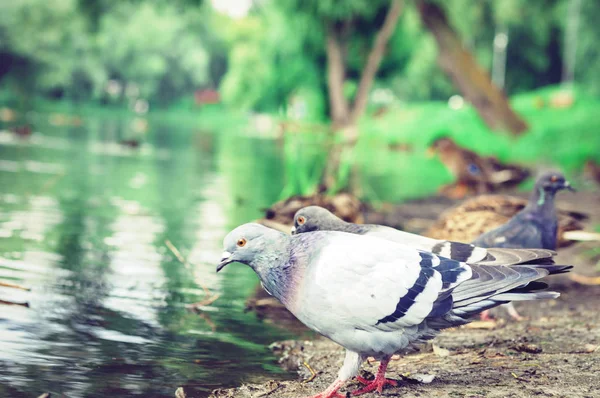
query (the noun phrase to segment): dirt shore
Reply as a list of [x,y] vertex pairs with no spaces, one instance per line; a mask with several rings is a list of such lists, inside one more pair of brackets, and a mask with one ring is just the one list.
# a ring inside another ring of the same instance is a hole
[[[475,329],[466,327],[445,331],[435,340],[436,350],[426,347],[420,353],[410,354],[390,364],[388,377],[400,380],[399,388],[385,388],[382,396],[426,397],[599,397],[600,386],[600,287],[587,287],[571,284],[561,298],[550,302],[520,304],[519,309],[528,319],[522,322],[500,321],[492,329]],[[214,391],[211,396],[216,398],[233,397],[247,398],[264,397],[296,398],[313,395],[325,389],[335,377],[343,359],[343,349],[323,338],[310,342],[284,342],[273,345],[281,351],[283,365],[299,369],[299,381],[269,382],[259,385],[245,385],[238,388]],[[415,375],[434,375],[435,379],[429,384],[414,382]],[[311,375],[302,362],[309,364],[318,373],[313,381],[305,382]],[[357,381],[350,381],[342,391],[351,391],[359,387]],[[377,363],[365,364],[363,370],[372,373],[376,371]],[[503,317],[502,308],[495,312]],[[364,397],[376,397],[381,395],[368,394]],[[482,323],[481,327],[491,326]]]
[[[517,304],[518,311],[527,318],[520,322],[511,321],[502,307],[494,310],[497,320],[495,324],[477,322],[463,327],[444,331],[434,340],[435,350],[429,345],[417,353],[410,353],[390,363],[387,377],[399,380],[399,386],[384,389],[383,394],[367,394],[362,396],[369,398],[382,396],[423,397],[600,397],[600,286],[588,286],[572,281],[567,274],[548,279],[553,289],[563,293],[558,300]],[[298,371],[298,381],[272,381],[262,384],[247,384],[237,388],[215,390],[210,396],[214,398],[252,398],[263,397],[296,398],[311,396],[325,389],[334,379],[343,360],[344,349],[324,338],[313,341],[287,341],[273,344],[273,348],[281,357],[282,367]],[[583,243],[561,251],[557,263],[576,264],[577,275],[598,275],[597,259],[589,256],[590,250],[597,244]],[[592,225],[597,225],[600,217],[596,195],[581,196],[576,205],[592,211]],[[370,377],[377,368],[378,363],[365,363],[362,369],[365,376]],[[341,389],[342,394],[359,388],[359,383],[352,379]],[[429,384],[415,381],[423,376],[433,378]],[[316,376],[309,382],[311,375],[305,363],[315,370]]]

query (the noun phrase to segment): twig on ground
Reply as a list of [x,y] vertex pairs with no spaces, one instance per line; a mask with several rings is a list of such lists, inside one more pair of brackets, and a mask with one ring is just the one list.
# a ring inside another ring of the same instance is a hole
[[[188,307],[191,308],[198,309],[198,307],[211,305],[213,303],[219,298],[219,294],[214,293],[209,290],[205,285],[198,281],[195,281],[203,290],[206,297],[202,301],[195,303],[189,304]],[[165,240],[165,244],[172,253],[185,267],[189,269],[193,266],[181,253],[173,244],[169,239]]]
[[302,381],[304,383],[308,383],[312,381],[316,378],[317,374],[309,364],[305,361],[304,360],[303,364],[309,371],[311,374],[311,376],[309,378]]
[[3,287],[14,288],[27,291],[29,291],[32,289],[19,285],[0,281],[0,286]]
[[26,307],[28,308],[29,307],[29,303],[27,302],[14,302],[2,300],[0,300],[0,304],[7,305],[14,305]]
[[600,285],[600,277],[595,277],[587,276],[575,273],[570,273],[569,278],[573,281],[583,285],[590,285],[594,286],[596,285]]

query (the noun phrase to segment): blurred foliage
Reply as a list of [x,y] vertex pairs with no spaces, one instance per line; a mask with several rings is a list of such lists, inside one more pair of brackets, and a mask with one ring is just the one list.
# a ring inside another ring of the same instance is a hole
[[[218,88],[225,102],[240,109],[283,114],[307,120],[324,120],[328,113],[326,77],[325,26],[352,26],[347,38],[347,95],[351,97],[374,39],[389,6],[389,0],[256,0],[246,17],[236,19],[215,11],[210,1],[194,0],[163,1],[159,0],[13,0],[0,3],[0,90],[9,90],[13,97],[26,98],[36,95],[80,101],[94,100],[103,103],[125,104],[138,97],[157,104],[170,105],[202,88]],[[548,0],[537,2],[522,0],[491,1],[435,0],[442,4],[452,24],[482,66],[491,70],[494,36],[498,29],[506,30],[509,36],[505,89],[509,95],[561,82],[565,48],[564,38],[568,20],[570,0]],[[437,46],[431,34],[422,26],[415,1],[406,1],[398,25],[379,70],[373,91],[386,89],[388,102],[446,99],[457,91],[437,65]],[[600,67],[600,27],[596,22],[600,9],[600,2],[582,0],[576,39],[575,81],[591,93],[600,94],[600,77],[594,66]],[[301,113],[289,110],[301,102]]]
[[[529,168],[535,173],[541,168],[560,168],[570,177],[579,175],[587,158],[600,162],[600,134],[600,122],[594,110],[600,108],[600,99],[589,94],[582,88],[574,87],[575,101],[571,106],[558,107],[552,103],[565,92],[561,87],[552,86],[513,96],[511,102],[515,109],[527,119],[530,125],[529,133],[518,137],[493,133],[485,125],[471,106],[465,106],[460,109],[450,109],[445,102],[435,101],[390,107],[384,115],[363,117],[360,124],[361,136],[356,146],[343,158],[335,188],[348,187],[348,171],[351,167],[356,173],[354,184],[360,187],[359,195],[372,204],[382,201],[397,202],[434,194],[441,185],[452,182],[453,178],[438,158],[430,158],[425,155],[429,144],[442,134],[451,136],[460,145],[486,156],[495,156],[504,162],[517,163]],[[325,143],[320,135],[308,130],[303,132],[285,135],[286,186],[281,196],[285,198],[294,193],[307,194],[313,193],[318,183],[328,154],[317,150],[324,147]],[[522,189],[529,190],[534,180],[528,179]]]
[[[326,60],[324,31],[326,24],[348,22],[359,27],[360,34],[349,37],[348,63],[349,93],[353,90],[376,31],[381,24],[389,1],[283,0],[261,2],[246,19],[232,26],[237,35],[233,35],[230,65],[223,87],[224,98],[231,104],[264,111],[277,111],[299,87],[325,95]],[[508,30],[509,40],[507,58],[505,91],[510,95],[561,82],[563,70],[564,37],[569,0],[550,0],[534,3],[523,0],[491,1],[447,0],[442,3],[453,26],[484,68],[491,69],[494,37],[497,29],[502,28]],[[437,65],[437,47],[432,35],[423,28],[414,2],[407,1],[395,33],[390,42],[374,88],[390,88],[395,98],[402,101],[446,99],[457,91]],[[600,84],[600,76],[584,65],[600,63],[597,45],[600,28],[593,22],[600,13],[600,3],[583,0],[577,39],[575,82],[595,92]]]
[[[17,0],[0,4],[0,56],[2,60],[0,71],[0,82],[22,97],[36,94],[73,100],[96,100],[121,103],[138,98],[166,104],[201,87],[217,87],[225,69],[226,51],[215,27],[219,16],[214,14],[212,8],[197,1],[162,2],[137,0],[114,2],[105,1],[49,0]],[[221,63],[221,70],[213,70]]]

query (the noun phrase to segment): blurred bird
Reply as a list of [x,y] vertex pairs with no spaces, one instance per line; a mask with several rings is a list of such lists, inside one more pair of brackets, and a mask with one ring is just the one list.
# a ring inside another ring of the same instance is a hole
[[124,139],[118,142],[122,145],[122,146],[127,147],[134,149],[138,149],[139,148],[141,144],[140,140],[136,139]]
[[444,257],[473,264],[496,265],[494,264],[510,265],[539,260],[540,253],[544,253],[545,258],[552,258],[552,251],[536,251],[487,248],[477,247],[471,244],[448,241],[438,240],[381,225],[367,224],[360,225],[344,221],[326,209],[318,206],[309,206],[299,210],[295,215],[291,234],[298,234],[317,231],[338,231],[381,238],[409,246],[416,249],[428,252]]
[[[497,228],[483,234],[472,242],[473,244],[482,247],[521,248],[540,248],[552,250],[556,249],[558,222],[554,201],[555,194],[559,191],[566,189],[575,191],[561,173],[551,172],[542,175],[537,181],[528,203],[526,207],[518,213],[506,223]],[[508,303],[505,307],[512,318],[518,320],[522,318],[512,304]],[[481,316],[483,320],[489,319],[489,312],[484,311]]]
[[[525,208],[529,204],[527,199],[502,195],[483,195],[466,200],[461,204],[444,212],[440,217],[423,235],[437,239],[464,242],[472,242],[484,233],[505,224],[514,216]],[[557,247],[567,246],[579,239],[578,235],[584,227],[583,221],[587,220],[588,216],[584,213],[576,211],[559,210],[557,212],[558,224]]]
[[442,188],[441,192],[447,196],[461,198],[469,194],[479,194],[492,192],[501,187],[508,187],[516,185],[528,177],[529,173],[526,169],[515,165],[502,164],[494,157],[484,157],[477,154],[456,144],[450,137],[445,136],[434,140],[427,151],[430,156],[437,154],[441,161],[455,178],[455,183]]
[[33,132],[32,128],[29,124],[25,124],[23,125],[15,126],[10,129],[15,135],[22,139],[27,139],[31,136]]
[[584,174],[588,177],[594,180],[598,183],[600,184],[600,164],[592,159],[588,159],[585,163],[584,168]]
[[485,247],[524,248],[540,248],[555,250],[557,245],[558,220],[554,200],[557,192],[565,189],[574,191],[570,184],[560,172],[550,172],[542,175],[538,179],[526,207],[518,213],[505,224],[483,234],[473,241],[474,245]]
[[385,372],[391,356],[411,345],[431,339],[442,329],[468,323],[471,316],[484,310],[512,300],[552,299],[560,296],[557,292],[539,291],[547,286],[538,280],[550,274],[566,272],[571,266],[529,264],[506,266],[469,265],[379,238],[334,231],[319,231],[291,236],[258,224],[245,224],[231,231],[224,239],[224,253],[217,267],[217,273],[230,263],[239,262],[250,266],[258,275],[265,289],[278,299],[304,324],[346,348],[345,359],[336,379],[326,390],[312,398],[345,397],[337,392],[348,379],[356,375],[364,359],[371,355],[381,361],[375,380],[357,379],[366,386],[352,393],[357,396],[375,390],[379,392],[387,385],[397,386],[397,381],[386,379]]

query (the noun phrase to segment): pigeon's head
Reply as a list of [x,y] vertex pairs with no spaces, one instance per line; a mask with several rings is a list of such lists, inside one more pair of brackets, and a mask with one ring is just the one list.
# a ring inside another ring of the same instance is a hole
[[547,172],[539,177],[536,183],[536,187],[538,190],[542,190],[548,193],[552,193],[553,194],[560,190],[567,189],[571,191],[576,191],[565,178],[563,174],[559,172]]
[[292,228],[292,234],[297,234],[322,230],[336,230],[335,225],[343,221],[328,210],[322,207],[316,206],[308,206],[296,211],[294,218],[294,225]]
[[265,254],[276,243],[286,235],[280,232],[256,223],[247,223],[236,228],[225,237],[223,242],[224,250],[221,261],[217,266],[217,273],[228,264],[234,262],[242,263],[254,268],[255,262]]

